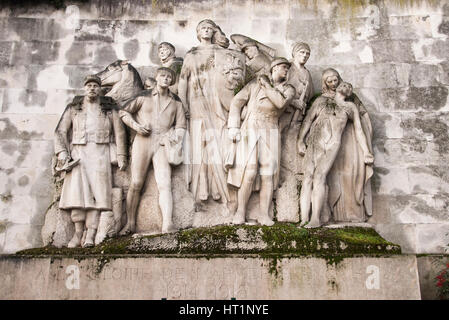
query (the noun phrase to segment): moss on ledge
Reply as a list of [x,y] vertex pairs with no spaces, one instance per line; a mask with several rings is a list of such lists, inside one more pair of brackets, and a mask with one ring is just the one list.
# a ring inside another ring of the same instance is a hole
[[148,254],[181,254],[208,256],[232,254],[257,254],[264,257],[302,256],[309,255],[328,258],[332,260],[334,256],[373,255],[388,255],[401,253],[400,247],[383,239],[373,229],[356,227],[347,227],[339,229],[320,228],[314,229],[298,228],[298,225],[289,223],[276,223],[273,227],[259,226],[233,226],[225,225],[206,228],[188,229],[171,234],[133,237],[131,236],[109,239],[100,245],[92,248],[58,248],[51,246],[20,251],[15,255],[26,256],[66,256],[75,257],[95,255],[125,255]]

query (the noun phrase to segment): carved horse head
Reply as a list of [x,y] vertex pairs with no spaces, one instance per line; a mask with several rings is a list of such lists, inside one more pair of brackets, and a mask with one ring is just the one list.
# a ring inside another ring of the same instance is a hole
[[113,98],[118,104],[121,107],[138,93],[143,90],[143,84],[139,74],[135,68],[126,60],[117,60],[109,65],[102,71],[96,74],[102,80],[102,86],[112,86],[111,90],[105,95]]

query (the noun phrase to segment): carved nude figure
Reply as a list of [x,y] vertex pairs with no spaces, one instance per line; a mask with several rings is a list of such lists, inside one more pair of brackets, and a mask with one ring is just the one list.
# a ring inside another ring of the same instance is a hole
[[[277,188],[279,175],[280,153],[280,145],[279,118],[285,108],[289,105],[295,94],[295,89],[290,85],[286,83],[290,63],[284,58],[276,58],[271,64],[272,83],[266,75],[262,75],[248,84],[232,99],[228,123],[229,133],[229,139],[238,143],[236,150],[235,161],[233,166],[229,168],[228,183],[238,188],[238,206],[233,220],[233,224],[243,224],[246,219],[247,204],[253,190],[260,190],[258,223],[269,226],[274,224],[268,213],[272,202],[273,191]],[[244,106],[248,106],[243,122],[241,120],[241,113]]]
[[[94,75],[86,77],[84,84],[85,96],[76,96],[73,101],[66,108],[56,128],[55,150],[58,160],[57,169],[66,172],[58,208],[71,211],[71,218],[75,225],[75,232],[67,247],[76,247],[81,245],[85,247],[93,246],[101,212],[112,211],[112,189],[111,154],[112,144],[117,143],[117,159],[120,170],[125,170],[127,163],[126,133],[123,124],[119,119],[118,108],[112,98],[99,96],[101,83],[100,78]],[[86,228],[85,241],[82,244],[83,234]]]
[[120,231],[121,236],[135,231],[136,221],[136,214],[140,199],[140,193],[144,184],[150,164],[153,163],[155,178],[159,193],[159,204],[162,214],[163,221],[162,226],[162,232],[167,233],[175,230],[172,219],[173,204],[171,186],[171,169],[168,148],[172,145],[177,145],[181,143],[185,133],[186,125],[186,120],[183,107],[179,98],[168,89],[174,84],[176,77],[175,72],[168,68],[162,67],[157,70],[156,79],[156,86],[153,90],[144,92],[126,105],[120,112],[120,116],[123,122],[137,133],[132,146],[131,169],[131,181],[126,200],[127,214],[127,222],[124,228]]
[[[311,228],[321,226],[320,217],[321,211],[327,200],[326,195],[326,178],[333,165],[341,146],[342,135],[349,119],[354,123],[356,139],[358,144],[363,151],[364,163],[369,164],[373,162],[373,156],[369,149],[368,144],[361,125],[359,111],[355,104],[345,100],[352,95],[352,86],[347,83],[339,83],[339,79],[335,76],[326,78],[326,85],[330,87],[334,87],[336,91],[334,99],[328,99],[326,96],[317,98],[306,116],[298,136],[298,150],[299,154],[304,156],[304,179],[301,191],[300,199],[301,217],[301,225],[306,225]],[[312,214],[309,221],[310,206],[312,209]],[[307,143],[303,142],[307,134]]]

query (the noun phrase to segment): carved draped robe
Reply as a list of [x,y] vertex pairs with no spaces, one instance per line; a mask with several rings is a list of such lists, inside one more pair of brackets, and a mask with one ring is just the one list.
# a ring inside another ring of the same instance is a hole
[[[348,121],[342,135],[340,150],[334,163],[327,177],[327,183],[329,187],[329,193],[328,202],[335,222],[364,222],[372,213],[371,178],[373,174],[373,167],[364,163],[363,152],[356,140],[355,133],[355,128],[352,121]],[[355,94],[351,98],[358,108],[362,128],[367,141],[369,151],[373,154],[372,145],[372,128],[370,119],[366,109]]]
[[218,88],[216,84],[216,78],[218,70],[215,66],[218,51],[227,51],[216,44],[194,47],[185,55],[180,77],[187,81],[187,99],[190,115],[190,155],[189,176],[190,188],[196,201],[205,200],[211,195],[216,199],[219,197],[225,201],[229,201],[229,194],[226,182],[226,177],[223,165],[223,156],[225,152],[226,133],[225,128],[228,112],[223,106],[220,100],[220,90],[227,90],[223,88]]

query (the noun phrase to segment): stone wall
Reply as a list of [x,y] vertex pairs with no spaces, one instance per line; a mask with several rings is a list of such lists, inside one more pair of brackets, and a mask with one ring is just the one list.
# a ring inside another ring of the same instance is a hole
[[189,48],[197,44],[195,29],[198,22],[205,18],[213,18],[228,36],[234,33],[245,34],[277,49],[279,55],[290,58],[291,44],[297,40],[310,43],[312,54],[307,66],[311,71],[315,87],[319,92],[321,71],[328,67],[336,67],[344,80],[350,82],[370,113],[374,129],[375,173],[372,180],[374,213],[371,221],[382,236],[401,245],[404,252],[443,253],[449,242],[449,153],[448,129],[449,123],[449,64],[447,60],[449,48],[449,4],[443,0],[392,1],[264,0],[243,1],[217,0],[212,1],[176,0],[171,1],[127,0],[113,1],[96,0],[79,2],[66,1],[67,8],[57,9],[50,5],[0,4],[0,96],[0,254],[42,245],[41,230],[47,209],[53,201],[53,187],[50,166],[53,149],[53,131],[65,106],[80,90],[82,77],[90,73],[97,72],[116,59],[127,59],[138,68],[142,78],[153,74],[158,64],[157,44],[164,40],[176,44],[178,56],[183,56]]

